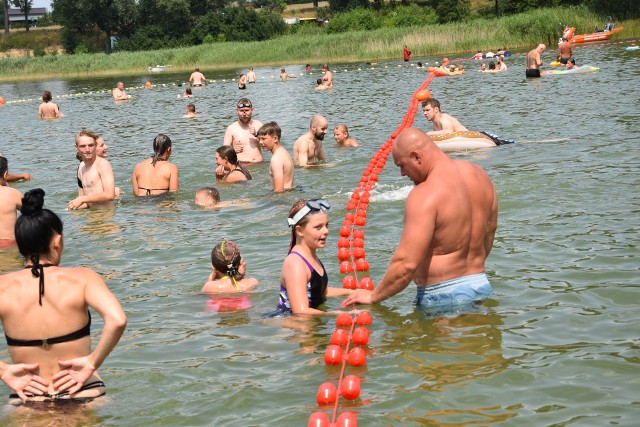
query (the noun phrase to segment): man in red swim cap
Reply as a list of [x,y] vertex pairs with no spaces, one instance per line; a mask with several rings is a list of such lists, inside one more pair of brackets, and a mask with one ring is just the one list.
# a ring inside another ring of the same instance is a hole
[[417,286],[416,305],[426,308],[450,309],[461,304],[472,304],[485,298],[493,291],[485,274],[485,261],[491,250],[497,226],[498,206],[497,193],[487,173],[480,167],[466,161],[452,159],[439,149],[429,136],[417,128],[410,128],[401,132],[394,144],[392,153],[395,164],[400,168],[401,175],[409,177],[415,185],[406,200],[404,218],[404,229],[398,246],[381,281],[372,292],[360,289],[345,299],[341,305],[368,304],[380,302],[402,291],[413,280]]

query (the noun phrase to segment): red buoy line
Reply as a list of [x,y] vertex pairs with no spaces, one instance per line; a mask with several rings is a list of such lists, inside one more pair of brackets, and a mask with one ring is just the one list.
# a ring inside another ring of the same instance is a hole
[[[340,238],[338,242],[338,258],[340,262],[340,273],[345,274],[342,287],[350,289],[360,288],[370,290],[374,290],[374,284],[369,275],[358,280],[358,272],[369,272],[369,267],[364,249],[364,233],[361,228],[366,226],[366,219],[370,198],[370,193],[385,165],[395,140],[402,131],[412,125],[420,102],[430,98],[430,93],[426,88],[436,76],[433,72],[412,95],[410,104],[402,122],[372,157],[346,207],[347,213],[340,231]],[[357,419],[355,414],[351,412],[341,413],[336,420],[338,412],[339,396],[349,400],[356,400],[360,395],[360,379],[354,375],[345,376],[346,364],[353,366],[362,366],[366,364],[366,356],[363,347],[369,342],[369,330],[364,327],[372,323],[371,315],[367,312],[361,312],[355,318],[349,313],[340,313],[336,320],[336,329],[331,337],[330,344],[325,351],[324,360],[327,365],[342,364],[337,387],[331,382],[321,383],[315,399],[320,406],[333,404],[333,411],[331,421],[326,413],[321,411],[315,412],[309,418],[308,427],[357,427]],[[344,329],[340,327],[349,327],[348,333]],[[352,343],[357,345],[350,349]]]

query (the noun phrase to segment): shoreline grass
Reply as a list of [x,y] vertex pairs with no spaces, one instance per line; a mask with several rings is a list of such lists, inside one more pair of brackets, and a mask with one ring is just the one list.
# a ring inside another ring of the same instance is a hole
[[[293,63],[338,63],[371,62],[400,59],[403,45],[409,45],[415,58],[468,54],[472,56],[477,50],[487,51],[506,47],[512,51],[525,49],[546,42],[552,49],[561,33],[559,22],[567,22],[576,27],[576,34],[589,33],[597,25],[602,26],[603,19],[584,8],[561,7],[537,10],[497,19],[479,19],[469,22],[419,27],[385,28],[377,30],[330,34],[313,31],[309,34],[292,34],[261,42],[230,42],[154,51],[87,54],[0,59],[0,82],[69,78],[139,76],[148,74],[147,66],[172,65],[172,72],[190,71],[196,66],[205,71],[228,70],[262,66],[280,66]],[[625,29],[614,35],[612,41],[640,36],[640,20],[628,20],[617,24]]]

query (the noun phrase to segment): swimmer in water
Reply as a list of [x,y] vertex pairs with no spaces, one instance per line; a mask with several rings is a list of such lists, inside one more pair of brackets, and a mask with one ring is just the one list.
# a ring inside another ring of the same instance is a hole
[[261,146],[272,153],[269,170],[272,187],[273,192],[281,192],[293,189],[294,185],[294,164],[287,150],[280,144],[281,133],[281,129],[276,122],[269,122],[262,126],[258,131],[258,138]]
[[112,94],[115,101],[122,101],[127,100],[131,98],[131,96],[126,94],[126,92],[124,88],[124,83],[122,82],[118,82],[116,88],[114,89],[113,90]]
[[331,88],[333,85],[333,80],[332,78],[333,74],[330,70],[328,65],[324,64],[322,67],[322,71],[324,75],[323,79],[322,77],[323,85],[327,88]]
[[191,103],[189,103],[186,107],[186,112],[184,116],[183,114],[183,118],[195,118],[197,117],[196,113],[196,109],[195,104]]
[[245,163],[259,163],[263,161],[261,149],[257,136],[257,130],[262,126],[261,122],[253,118],[254,109],[251,101],[247,98],[242,98],[238,101],[236,111],[238,120],[227,127],[224,136],[224,145],[232,146],[237,153],[239,161]]
[[206,84],[206,77],[200,72],[199,68],[195,68],[194,72],[190,75],[189,80],[190,85],[196,87],[200,87],[204,84]]
[[328,126],[328,122],[326,118],[321,115],[314,115],[310,123],[309,131],[297,139],[294,144],[293,149],[294,155],[293,157],[295,166],[306,166],[326,160],[326,156],[322,142],[327,132]]
[[98,135],[88,129],[84,129],[76,135],[76,148],[81,160],[77,173],[78,197],[70,201],[67,206],[69,210],[85,209],[89,208],[94,209],[111,209],[115,208],[114,200],[116,196],[115,187],[115,182],[112,167],[109,161],[102,157],[97,157]]
[[325,303],[327,297],[346,295],[351,295],[354,291],[348,289],[329,287],[326,269],[317,256],[317,250],[325,247],[329,231],[328,227],[329,219],[327,213],[331,206],[325,199],[315,199],[311,200],[299,200],[292,207],[289,213],[287,221],[291,230],[291,238],[289,252],[283,263],[280,276],[280,287],[279,298],[276,313],[282,315],[290,314],[301,315],[312,315],[339,314],[340,311],[325,312],[318,308]]
[[243,90],[245,90],[247,81],[246,79],[246,75],[243,73],[244,74],[240,74],[238,82],[238,89]]
[[356,141],[349,137],[349,132],[347,126],[344,124],[338,124],[334,129],[334,138],[336,142],[336,146],[341,147],[357,147],[361,145]]
[[252,67],[250,67],[247,72],[247,76],[246,74],[247,79],[247,83],[256,83],[256,75]]
[[294,75],[287,74],[287,73],[285,70],[285,68],[281,68],[280,73],[280,77],[283,82],[287,81],[287,79],[292,78],[298,78]]
[[193,97],[192,93],[192,89],[190,87],[186,87],[185,90],[185,91],[182,97],[185,98],[191,98]]
[[[57,404],[74,404],[91,402],[105,394],[105,385],[97,371],[119,341],[126,327],[127,319],[122,307],[98,273],[88,268],[59,267],[64,246],[62,221],[54,212],[43,208],[45,192],[41,189],[34,189],[27,192],[22,200],[21,215],[16,222],[15,231],[18,248],[25,261],[25,268],[0,276],[0,317],[13,364],[0,361],[0,379],[13,391],[9,398],[9,405],[22,405],[55,413]],[[103,326],[98,343],[93,346],[90,332],[91,318],[88,307],[101,317]],[[69,405],[57,408],[62,411],[69,410]]]
[[176,165],[168,161],[172,153],[172,143],[169,137],[163,134],[159,134],[154,138],[153,145],[154,155],[136,165],[132,175],[132,182],[133,194],[136,196],[145,196],[158,195],[179,190],[179,173]]
[[461,124],[457,119],[450,115],[441,112],[439,100],[432,98],[422,102],[422,107],[425,118],[434,124],[432,131],[426,133],[429,135],[438,135],[463,131],[468,131],[468,129]]
[[219,192],[216,188],[212,187],[202,187],[196,191],[194,202],[197,205],[207,208],[212,208],[216,206],[220,201],[220,196]]
[[22,193],[18,190],[7,186],[7,182],[6,178],[8,174],[8,160],[4,157],[0,156],[0,247],[3,247],[15,244],[14,228],[17,217],[17,211],[22,207]]
[[239,247],[232,240],[225,240],[214,247],[211,253],[211,267],[212,271],[202,289],[202,292],[209,293],[232,293],[249,291],[259,284],[258,280],[254,278],[246,277],[246,264],[244,260],[241,256]]
[[218,166],[216,169],[216,176],[218,180],[222,180],[228,183],[251,180],[252,177],[249,171],[239,163],[235,150],[230,146],[223,146],[216,148],[216,163]]
[[44,91],[43,96],[42,94],[43,103],[40,104],[38,111],[38,119],[50,119],[63,118],[64,116],[59,110],[58,105],[52,102],[52,95],[50,91]]

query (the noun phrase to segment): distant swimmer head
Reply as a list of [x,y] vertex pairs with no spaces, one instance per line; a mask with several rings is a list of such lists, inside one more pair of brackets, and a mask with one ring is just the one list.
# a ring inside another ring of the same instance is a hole
[[196,191],[194,202],[197,205],[207,208],[213,207],[220,202],[220,196],[219,192],[216,188],[212,187],[202,187]]
[[43,101],[46,102],[50,102],[52,99],[52,95],[50,91],[44,91],[42,97]]

